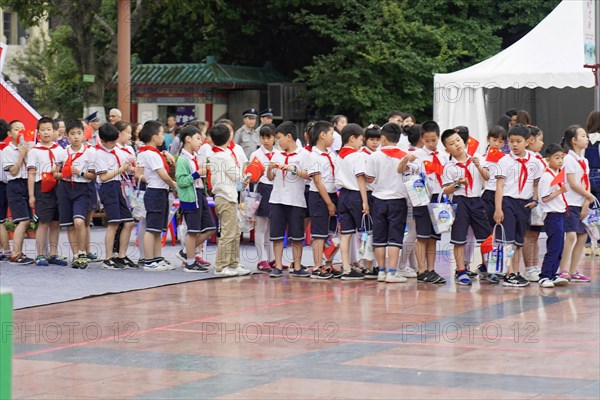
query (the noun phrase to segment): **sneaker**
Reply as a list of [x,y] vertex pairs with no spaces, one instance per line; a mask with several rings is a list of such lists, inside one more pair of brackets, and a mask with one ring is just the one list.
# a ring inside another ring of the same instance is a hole
[[97,261],[98,261],[98,257],[95,253],[91,253],[91,252],[86,255],[86,258],[92,262]]
[[104,260],[101,266],[101,268],[105,269],[114,270],[122,270],[126,267],[125,266],[117,261],[113,258],[105,260]]
[[436,284],[445,284],[446,282],[445,278],[444,278],[438,274],[435,270],[431,270],[433,271],[429,271],[430,282]]
[[539,283],[540,287],[547,288],[554,288],[555,286],[553,281],[548,278],[543,278],[539,280]]
[[343,273],[340,280],[345,281],[360,280],[364,279],[364,275],[358,271],[356,269],[352,268],[349,273]]
[[584,251],[585,256],[591,256],[592,254],[592,248],[590,246],[586,246],[585,249],[585,253]]
[[33,259],[26,256],[26,255],[22,253],[20,254],[14,255],[10,257],[9,261],[11,264],[22,265],[26,265],[34,263]]
[[49,264],[53,265],[66,266],[68,265],[68,261],[66,257],[62,257],[57,255],[53,255],[53,256],[48,257],[48,260]]
[[524,287],[529,285],[529,281],[523,278],[520,274],[510,273],[504,277],[503,286],[518,287]]
[[141,258],[138,261],[138,267],[143,268],[145,265],[145,259]]
[[297,277],[306,278],[310,277],[312,275],[304,268],[303,270],[302,268],[299,270],[294,270],[290,271],[290,275],[293,277]]
[[405,268],[397,270],[397,274],[398,274],[406,278],[417,278],[417,272],[411,268],[409,267],[405,267]]
[[181,250],[180,248],[179,252],[176,253],[176,257],[182,261],[186,262],[187,256],[187,255],[182,248]]
[[377,279],[378,275],[378,273],[377,269],[373,269],[369,270],[367,269],[362,272],[364,276],[364,279],[370,279],[368,280]]
[[464,271],[457,271],[455,274],[455,282],[459,285],[461,285],[468,286],[472,284],[472,282],[466,270],[462,270]]
[[238,265],[232,268],[233,269],[237,272],[238,276],[244,276],[248,275],[252,273],[252,271],[239,264]]
[[566,271],[563,271],[559,273],[559,277],[560,277],[569,281],[571,281],[571,277],[570,273]]
[[270,269],[270,271],[269,276],[272,278],[279,278],[283,276],[283,271],[275,267],[274,267]]
[[[167,269],[167,267],[163,264],[158,263],[160,262],[154,262],[150,264],[146,264],[144,267],[144,271],[157,271],[155,272],[162,271],[166,271]],[[104,262],[102,267],[104,268]],[[106,260],[109,261],[111,260]]]
[[526,268],[523,277],[529,281],[530,282],[535,282],[539,281],[539,273],[536,269],[535,267],[528,267],[530,268]]
[[396,273],[387,273],[385,280],[385,283],[403,283],[407,281],[407,278]]
[[333,274],[333,278],[338,279],[340,279],[341,278],[343,274],[343,270],[338,270],[334,268],[331,268],[331,273]]
[[379,270],[377,276],[377,281],[380,282],[385,282],[387,274],[386,271]]
[[117,261],[124,265],[126,269],[138,269],[139,267],[139,265],[135,263],[130,259],[127,256],[123,258],[117,258]]
[[486,281],[493,284],[497,284],[500,282],[500,278],[497,274],[493,274],[487,274],[486,278],[485,276],[485,281]]
[[470,270],[470,264],[465,264],[465,270],[464,270],[468,277],[476,277],[478,275],[477,272],[473,271]]
[[328,269],[322,267],[314,270],[311,275],[310,278],[323,280],[330,279],[333,277],[333,273],[328,270]]
[[176,268],[176,266],[172,265],[170,262],[163,258],[161,258],[158,262],[158,264],[160,264],[164,266],[165,268],[165,270],[175,270]]
[[87,269],[89,261],[84,254],[81,254],[76,257],[73,261],[71,265],[72,269],[83,269],[81,270]]
[[591,278],[580,273],[581,272],[575,271],[571,276],[571,282],[591,282]]
[[198,254],[195,258],[196,263],[197,263],[202,266],[206,267],[210,267],[212,265],[211,262],[205,259],[199,255]]
[[207,273],[209,272],[208,268],[205,267],[195,262],[194,263],[190,265],[186,264],[183,268],[183,272],[198,273]]
[[485,279],[487,276],[488,275],[487,266],[483,264],[479,264],[476,270],[479,277]]
[[569,283],[569,281],[565,279],[558,276],[556,276],[553,280],[554,286],[556,287],[563,286],[567,286]]
[[40,266],[48,266],[49,264],[48,259],[47,261],[46,257],[40,255],[35,258],[35,265]]
[[237,273],[236,269],[228,267],[224,267],[222,271],[219,272],[215,271],[215,275],[217,276],[226,277],[233,277],[238,276],[238,271]]
[[269,272],[271,271],[271,267],[268,262],[263,260],[264,261],[260,261],[257,265],[257,270],[264,272]]
[[418,274],[417,277],[417,282],[420,283],[435,283],[435,281],[433,281],[431,275],[431,271],[427,270],[426,270],[423,272]]

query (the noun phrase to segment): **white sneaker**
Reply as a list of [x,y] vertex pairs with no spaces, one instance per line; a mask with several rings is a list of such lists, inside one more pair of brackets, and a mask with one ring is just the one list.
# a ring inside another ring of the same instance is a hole
[[229,277],[233,277],[238,276],[238,274],[237,269],[232,268],[228,267],[224,267],[222,271],[220,272],[215,271],[215,275],[218,276]]
[[177,267],[171,264],[167,261],[164,259],[160,261],[159,260],[158,264],[164,266],[165,270],[175,270],[176,268]]
[[554,282],[551,280],[547,278],[543,278],[539,280],[539,285],[544,288],[554,288],[555,286]]
[[384,282],[386,281],[386,277],[387,275],[385,271],[379,271],[377,278],[377,281],[380,282]]
[[406,278],[415,278],[417,277],[417,273],[413,269],[409,267],[405,267],[404,269],[398,269],[396,274]]
[[530,268],[525,268],[525,271],[522,276],[530,282],[538,282],[539,280],[539,272],[534,268],[536,267],[528,267]]
[[161,263],[155,262],[153,264],[147,265],[144,266],[144,271],[166,271],[167,269],[167,267]]
[[403,276],[396,274],[388,273],[385,279],[385,282],[388,283],[402,283],[407,282],[407,278]]
[[239,265],[235,268],[231,268],[235,271],[236,271],[238,276],[242,276],[249,275],[252,271],[246,268],[241,265]]
[[558,276],[552,281],[555,287],[558,286],[567,286],[569,283],[570,282],[566,279],[559,276]]

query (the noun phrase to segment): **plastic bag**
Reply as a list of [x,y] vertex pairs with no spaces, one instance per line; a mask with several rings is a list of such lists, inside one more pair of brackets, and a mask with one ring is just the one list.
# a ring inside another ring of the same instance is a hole
[[[493,248],[489,254],[487,267],[488,273],[498,274],[502,275],[506,274],[508,262],[514,253],[514,245],[507,245],[506,242],[504,227],[500,224],[496,224],[494,227],[492,241]],[[501,236],[500,242],[497,239],[496,234],[497,228],[500,228]]]
[[[335,232],[331,233],[325,241],[323,253],[323,258],[326,262],[332,260],[335,255],[339,250],[340,241],[339,230],[339,224],[337,224]],[[330,218],[335,218],[334,216]]]
[[253,219],[259,207],[261,202],[262,196],[261,194],[256,192],[257,191],[252,192],[246,191],[246,194],[242,204],[240,204],[245,216],[248,218]]
[[431,203],[427,205],[433,227],[436,233],[439,234],[450,231],[450,230],[455,218],[455,212],[454,208],[452,204],[448,199],[446,195],[443,195],[443,202],[439,202],[442,198],[442,193],[438,198],[438,203]]
[[428,187],[426,178],[423,173],[419,175],[411,177],[408,181],[404,182],[406,188],[409,196],[409,199],[413,207],[424,206],[430,204],[430,192]]
[[533,226],[543,226],[544,224],[544,214],[540,203],[539,203],[532,209],[531,214],[531,220],[530,225]]
[[373,241],[372,220],[370,215],[363,215],[362,220],[360,231],[361,231],[360,243],[359,252],[361,259],[368,260],[374,260]]

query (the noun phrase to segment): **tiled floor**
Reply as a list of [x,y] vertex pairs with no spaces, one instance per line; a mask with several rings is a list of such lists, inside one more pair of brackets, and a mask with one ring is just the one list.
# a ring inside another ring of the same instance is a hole
[[[16,311],[13,392],[15,398],[115,398],[330,399],[334,398],[543,399],[598,399],[600,395],[600,258],[585,258],[582,269],[593,276],[593,282],[554,289],[541,289],[536,283],[520,290],[476,282],[470,287],[418,284],[414,279],[405,284],[386,284],[369,281],[355,282],[299,280],[288,276],[274,281],[265,275],[188,283]],[[450,266],[445,262],[440,271],[449,278]]]

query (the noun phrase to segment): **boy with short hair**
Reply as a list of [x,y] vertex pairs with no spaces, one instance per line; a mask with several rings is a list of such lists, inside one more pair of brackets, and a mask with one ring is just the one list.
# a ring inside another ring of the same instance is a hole
[[213,153],[208,159],[211,185],[215,201],[215,209],[218,217],[220,234],[215,265],[215,274],[226,277],[248,275],[251,271],[240,264],[240,236],[241,232],[237,216],[238,184],[242,182],[242,166],[232,150],[228,149],[232,139],[232,134],[227,126],[223,124],[217,124],[209,131],[214,145],[212,149]]
[[[58,199],[56,187],[60,167],[66,158],[65,150],[53,141],[54,132],[54,121],[48,117],[43,117],[38,121],[37,126],[39,142],[29,151],[27,159],[29,206],[34,209],[39,219],[38,227],[36,231],[36,256],[35,263],[39,266],[46,266],[50,264],[65,266],[69,263],[63,258],[58,256],[58,241],[60,229]],[[49,249],[46,248],[49,240]]]
[[367,197],[365,173],[366,165],[366,155],[358,151],[363,145],[363,130],[358,124],[350,123],[343,128],[341,133],[343,146],[338,153],[339,159],[339,170],[336,180],[340,188],[339,205],[338,209],[341,223],[341,236],[340,247],[343,272],[341,277],[342,281],[359,280],[365,278],[362,273],[351,267],[350,261],[350,249],[352,236],[361,229],[363,221],[369,213],[369,206]]
[[308,178],[308,160],[311,152],[297,145],[298,134],[296,126],[290,121],[286,121],[278,126],[275,131],[275,137],[283,153],[276,153],[273,157],[267,171],[269,180],[273,181],[273,188],[270,199],[270,233],[275,255],[275,264],[271,270],[270,277],[277,278],[282,276],[283,240],[287,229],[288,239],[292,242],[293,262],[294,270],[290,272],[293,277],[307,277],[311,275],[303,269],[301,263],[303,246],[301,242],[305,239],[304,220],[307,204],[304,195],[305,182]]
[[[157,149],[163,145],[165,138],[163,125],[157,121],[147,121],[143,126],[140,132],[140,140],[145,144],[139,150],[137,161],[137,176],[142,175],[146,183],[146,190],[144,196],[144,204],[146,212],[146,229],[143,240],[144,240],[145,271],[161,271],[170,270],[175,268],[161,256],[162,248],[161,235],[168,228],[169,206],[169,189],[176,189],[176,183],[170,178],[170,168],[167,162],[174,163],[174,158],[165,150],[161,151]],[[126,232],[124,226],[122,235],[130,236],[130,230]]]
[[[381,129],[381,149],[367,158],[366,175],[367,182],[374,182],[372,215],[373,219],[373,245],[379,269],[377,278],[378,282],[395,283],[407,282],[407,278],[396,273],[400,251],[403,241],[407,215],[407,203],[406,199],[408,195],[401,176],[397,172],[399,163],[406,164],[416,159],[415,154],[407,154],[397,147],[402,130],[398,124],[391,122],[384,125]],[[387,271],[386,268],[386,249],[389,258]]]
[[195,260],[195,249],[217,230],[204,193],[201,177],[206,175],[205,165],[198,164],[197,153],[203,142],[203,135],[199,128],[190,125],[183,128],[180,133],[180,142],[184,145],[177,160],[176,174],[177,190],[183,215],[187,226],[186,247],[186,252],[180,255],[185,261],[183,272],[208,272],[208,268]]
[[508,132],[509,147],[511,151],[508,156],[499,159],[496,177],[495,210],[494,219],[497,224],[503,224],[507,244],[516,244],[513,259],[508,264],[508,271],[504,278],[503,286],[522,287],[529,285],[529,281],[520,275],[519,270],[520,256],[524,241],[525,232],[530,222],[531,210],[537,204],[539,179],[545,169],[539,160],[530,152],[526,148],[529,142],[530,133],[529,128],[521,124],[516,124]]
[[[7,199],[7,193],[6,189],[7,185],[7,181],[6,174],[3,168],[0,168],[0,245],[2,249],[0,253],[0,261],[10,258],[11,254],[8,233],[4,225],[7,215],[8,206]],[[0,119],[0,166],[4,165],[3,164],[2,150],[10,143],[7,139],[10,126],[4,119]]]
[[71,268],[78,269],[86,269],[90,261],[87,257],[86,252],[87,239],[86,219],[90,206],[91,200],[89,184],[96,177],[92,164],[95,158],[94,150],[85,144],[83,126],[79,120],[67,121],[66,128],[66,134],[70,143],[65,150],[66,156],[61,175],[62,180],[58,185],[57,191],[59,204],[60,227],[67,227],[68,237],[74,257]]
[[454,246],[454,255],[456,266],[455,281],[460,285],[471,285],[471,280],[467,273],[464,260],[465,256],[465,249],[469,227],[471,227],[477,242],[481,243],[491,234],[491,228],[486,217],[484,204],[481,195],[484,183],[489,177],[489,171],[483,168],[480,155],[476,153],[471,158],[466,151],[466,145],[459,133],[450,129],[443,132],[441,139],[447,151],[452,157],[443,169],[442,184],[444,188],[443,192],[448,196],[453,195],[452,199],[456,206],[456,215],[451,231],[451,242]]
[[[134,224],[131,212],[122,193],[121,180],[121,175],[125,173],[131,168],[132,164],[128,159],[128,155],[120,150],[116,145],[119,133],[116,127],[111,124],[104,124],[99,129],[99,137],[100,143],[96,146],[95,159],[95,167],[100,187],[98,192],[105,211],[108,224],[105,236],[105,242],[106,258],[101,267],[107,269],[137,268],[137,264],[133,263],[126,255],[129,240]],[[117,257],[112,257],[115,237],[118,227],[123,222],[123,228]]]

